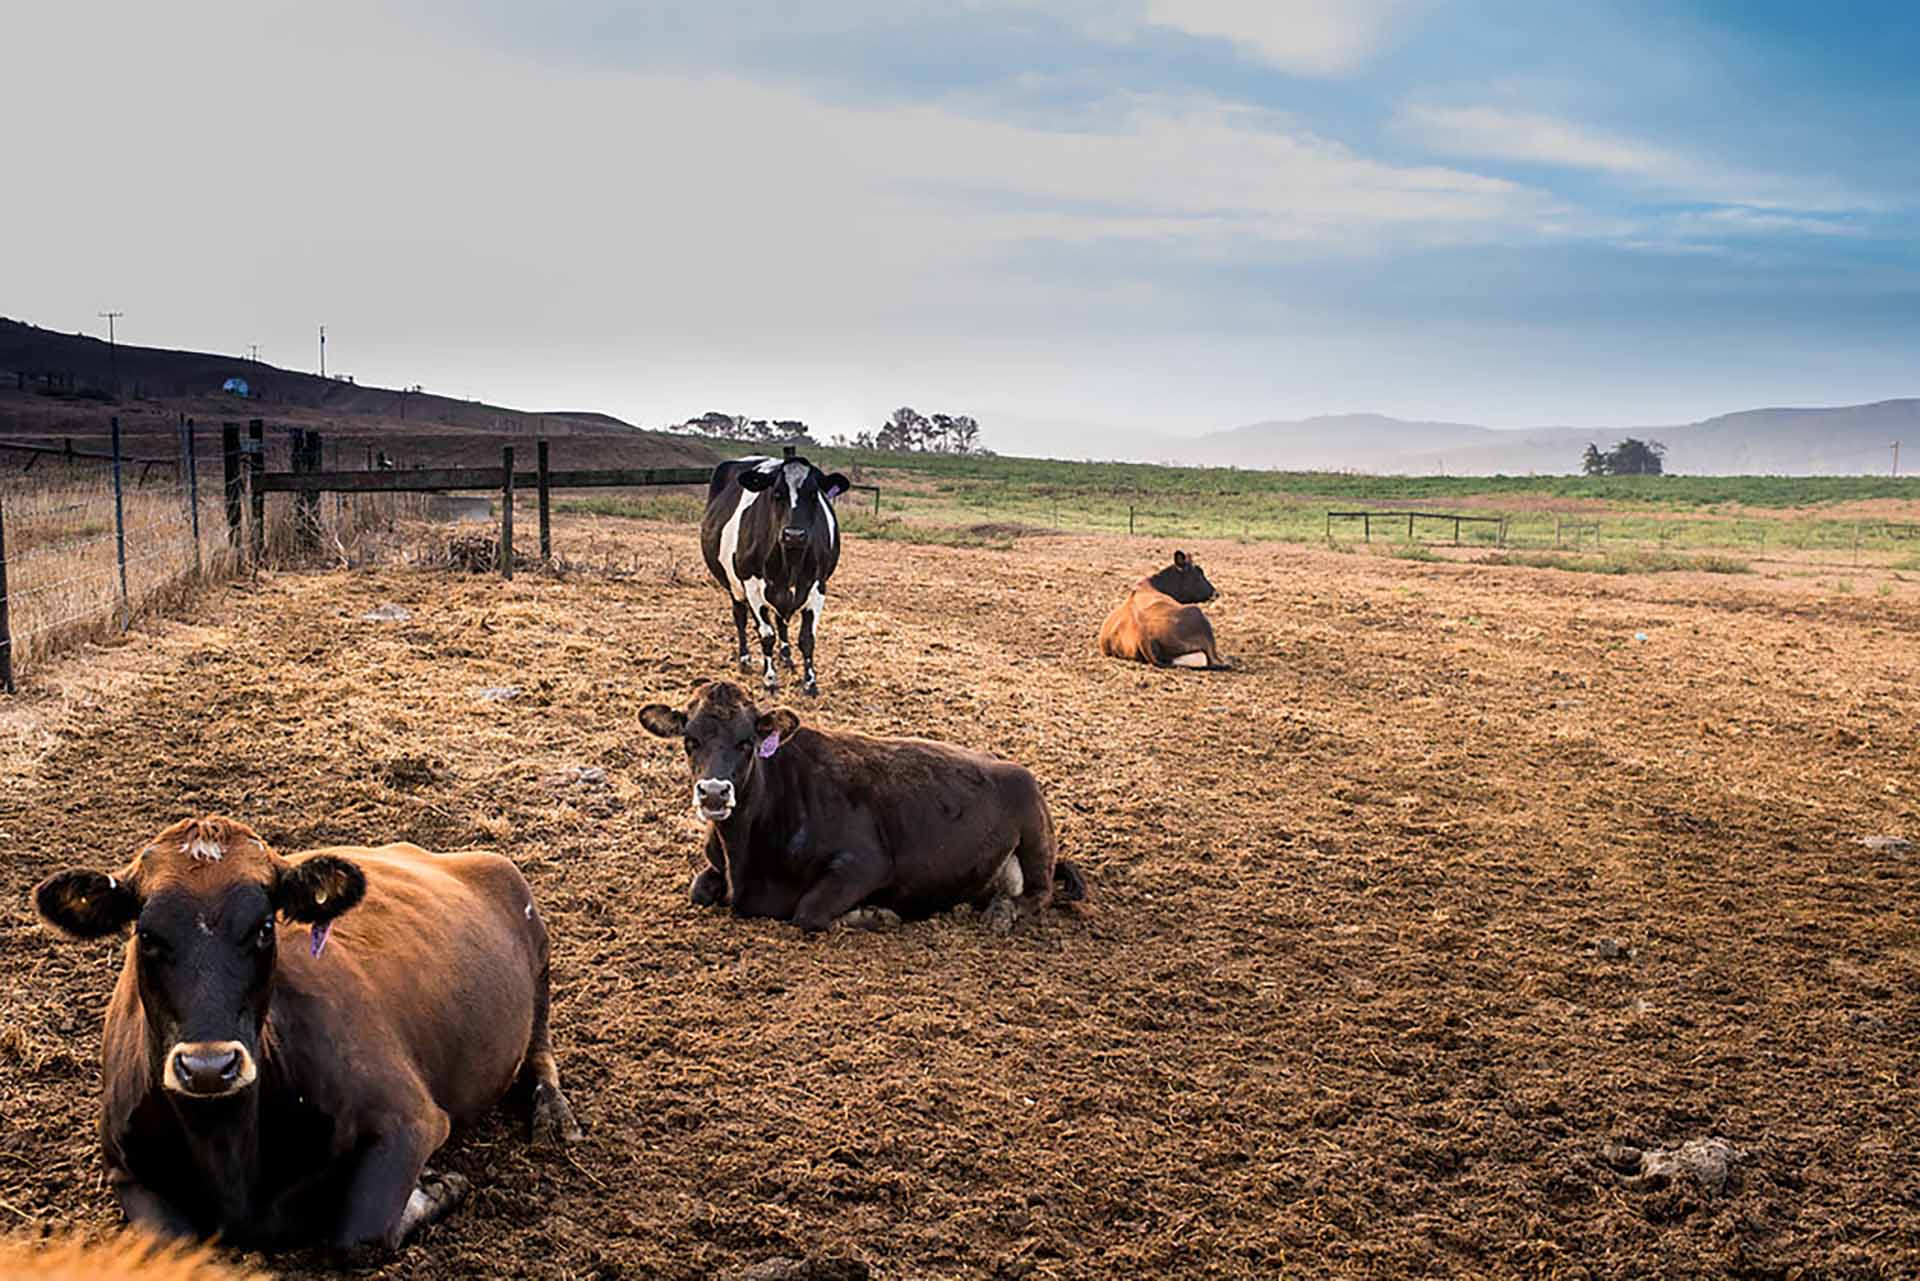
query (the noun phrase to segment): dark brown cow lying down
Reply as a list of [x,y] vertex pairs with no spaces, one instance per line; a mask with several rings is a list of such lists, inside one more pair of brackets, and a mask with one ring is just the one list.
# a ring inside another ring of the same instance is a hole
[[656,703],[641,709],[640,723],[655,736],[682,739],[691,771],[696,811],[709,822],[707,867],[693,882],[692,899],[703,906],[730,902],[735,915],[780,918],[813,932],[840,923],[872,924],[889,914],[921,918],[968,902],[987,910],[989,922],[1001,930],[1046,908],[1059,878],[1064,900],[1082,899],[1086,890],[1074,865],[1057,857],[1052,820],[1035,778],[1022,767],[965,749],[923,739],[870,737],[803,726],[787,708],[761,712],[738,685],[716,682],[700,686],[684,711]]
[[[283,858],[242,822],[209,816],[169,827],[115,872],[65,871],[43,881],[34,895],[41,916],[69,934],[91,939],[136,924],[105,1020],[103,1145],[108,1177],[130,1222],[156,1232],[264,1246],[325,1242],[344,1249],[395,1248],[459,1203],[466,1180],[423,1169],[454,1123],[485,1114],[516,1084],[529,1093],[535,1139],[568,1139],[578,1135],[559,1084],[548,1033],[548,937],[524,881],[508,859],[480,853],[435,855],[411,845],[330,848]],[[281,945],[275,914],[294,924]]]
[[1197,604],[1212,599],[1216,592],[1196,562],[1178,549],[1170,566],[1135,583],[1128,597],[1108,615],[1099,633],[1100,649],[1109,656],[1156,665],[1225,670],[1231,666],[1219,654],[1211,626]]

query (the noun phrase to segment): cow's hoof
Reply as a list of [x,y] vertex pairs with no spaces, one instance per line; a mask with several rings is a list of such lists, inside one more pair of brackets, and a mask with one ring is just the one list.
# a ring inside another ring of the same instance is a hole
[[806,695],[817,697],[819,694],[819,688],[817,680],[808,677],[803,683],[803,689]]
[[725,904],[727,897],[727,885],[725,875],[717,869],[708,868],[695,876],[690,887],[690,900],[697,907],[717,907]]
[[901,924],[901,917],[891,909],[865,907],[852,910],[842,915],[835,923],[839,928],[853,930],[875,930],[896,928]]
[[754,670],[758,664],[756,659],[751,653],[743,652],[739,655],[738,664],[744,670]]
[[778,677],[774,675],[768,675],[765,679],[765,688],[769,694],[777,694],[780,688],[780,683]]
[[402,1214],[399,1232],[399,1244],[404,1244],[413,1239],[419,1231],[444,1218],[462,1203],[470,1191],[470,1181],[457,1173],[438,1173],[430,1169],[423,1169],[418,1183],[408,1200]]
[[793,660],[792,653],[790,646],[782,645],[780,652],[780,661],[783,666],[790,671],[795,669],[795,664]]
[[530,1125],[530,1142],[537,1147],[556,1147],[578,1141],[584,1136],[562,1092],[556,1087],[544,1083],[536,1087]]
[[1018,912],[1012,898],[1000,896],[993,899],[982,913],[983,922],[988,930],[996,935],[1004,936],[1010,934],[1017,920]]

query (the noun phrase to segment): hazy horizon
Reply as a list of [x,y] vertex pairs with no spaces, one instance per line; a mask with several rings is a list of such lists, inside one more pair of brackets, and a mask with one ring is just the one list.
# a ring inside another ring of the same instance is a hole
[[710,410],[806,419],[822,437],[872,427],[899,404],[978,416],[987,445],[1008,452],[1068,452],[1079,433],[1188,437],[1267,420],[1365,412],[1508,429],[1679,424],[1752,407],[1856,404],[1912,395],[1920,296],[1920,158],[1903,139],[1920,110],[1920,14],[1889,2],[1832,14],[1775,6],[1448,2],[1444,0],[975,0],[963,6],[836,0],[797,10],[766,0],[463,7],[349,1],[320,10],[278,3],[34,6],[9,28],[20,57],[0,90],[8,114],[33,121],[30,192],[0,208],[11,255],[0,311],[49,328],[105,334],[96,312],[118,308],[123,342],[239,353],[312,370],[317,325],[327,325],[329,368],[361,380],[531,408],[597,410],[651,426]]

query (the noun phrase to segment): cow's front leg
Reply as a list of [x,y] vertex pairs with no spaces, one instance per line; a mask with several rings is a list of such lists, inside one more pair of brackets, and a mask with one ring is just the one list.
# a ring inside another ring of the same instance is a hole
[[776,634],[772,621],[773,611],[766,598],[764,579],[754,578],[745,581],[744,586],[753,615],[757,623],[764,657],[764,677],[766,688],[770,693],[778,691],[779,683],[774,656],[775,638]]
[[825,930],[885,886],[890,876],[890,862],[877,851],[868,849],[842,851],[832,858],[824,875],[799,899],[792,918],[793,924],[810,933]]
[[749,611],[748,602],[734,597],[731,602],[735,627],[739,667],[750,671],[755,664],[749,649],[746,628]]
[[426,1227],[444,1217],[463,1200],[469,1187],[463,1176],[426,1172],[425,1161],[448,1135],[451,1124],[444,1113],[428,1104],[424,1106],[430,1117],[400,1122],[366,1148],[349,1185],[343,1213],[334,1238],[335,1247],[356,1256],[377,1255],[381,1250],[396,1251]]
[[788,635],[788,618],[784,615],[776,614],[775,619],[778,632],[780,662],[783,667],[791,673],[794,667],[792,649]]
[[824,594],[822,585],[815,583],[802,609],[799,636],[803,662],[803,689],[809,695],[817,695],[819,691],[815,663],[815,649],[819,619],[824,607]]
[[131,1181],[114,1185],[116,1197],[130,1226],[156,1236],[175,1238],[194,1238],[200,1235],[196,1226],[182,1210],[143,1184]]

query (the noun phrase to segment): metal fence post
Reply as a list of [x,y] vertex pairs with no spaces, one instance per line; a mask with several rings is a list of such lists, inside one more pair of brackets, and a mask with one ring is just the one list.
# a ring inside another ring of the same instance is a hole
[[503,483],[502,488],[503,499],[500,540],[500,569],[503,578],[510,580],[513,576],[514,466],[514,447],[505,445],[502,450]]
[[547,440],[542,439],[537,442],[537,460],[538,512],[541,561],[543,565],[551,565],[550,494],[550,484],[549,445]]
[[121,430],[118,416],[113,416],[110,421],[111,427],[112,475],[115,505],[115,528],[119,583],[122,608],[122,631],[130,627],[131,617],[127,575],[123,496]]
[[229,545],[235,552],[240,549],[242,538],[243,496],[242,487],[240,437],[238,423],[229,422],[222,425],[224,488]]
[[200,522],[198,509],[196,432],[193,420],[187,419],[184,429],[186,452],[187,487],[191,532],[193,540],[193,563],[196,576],[202,572],[202,560]]
[[4,504],[0,504],[0,689],[9,695],[15,692],[13,665],[13,646],[10,619],[10,608],[5,545]]
[[265,493],[260,483],[265,464],[264,419],[250,419],[248,425],[248,439],[249,453],[247,471],[250,490],[250,506],[253,525],[252,534],[252,553],[256,571],[264,559],[265,545]]

